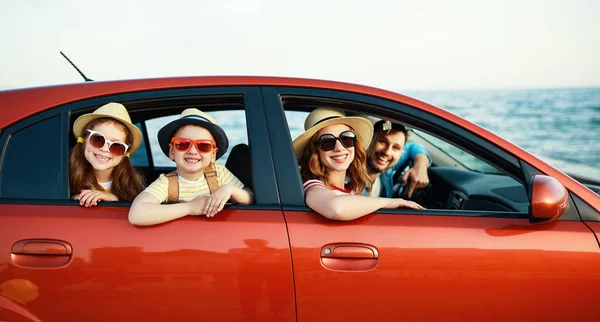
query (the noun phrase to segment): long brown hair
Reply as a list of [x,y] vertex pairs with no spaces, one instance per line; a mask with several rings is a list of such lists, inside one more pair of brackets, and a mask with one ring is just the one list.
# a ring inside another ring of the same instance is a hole
[[[113,181],[111,191],[120,201],[132,201],[144,188],[145,181],[143,176],[131,165],[129,157],[123,157],[120,163],[112,169],[112,175]],[[93,189],[105,191],[99,184],[93,172],[93,167],[85,158],[84,152],[86,142],[82,143],[77,143],[70,153],[70,162],[69,166],[71,195],[79,194],[84,189]],[[133,142],[133,137],[130,132],[124,124],[111,118],[99,118],[91,121],[84,127],[83,131],[86,141],[89,134],[88,129],[92,129],[99,124],[108,123],[117,127],[126,134],[126,138],[125,143],[131,146]]]
[[[315,179],[322,181],[331,190],[332,183],[329,179],[328,171],[320,161],[318,148],[316,144],[318,137],[318,133],[315,133],[311,138],[308,143],[299,162],[302,179],[304,181]],[[345,175],[349,178],[346,188],[356,193],[361,193],[366,186],[370,187],[371,183],[366,168],[366,151],[360,140],[356,140],[354,160],[350,164]]]

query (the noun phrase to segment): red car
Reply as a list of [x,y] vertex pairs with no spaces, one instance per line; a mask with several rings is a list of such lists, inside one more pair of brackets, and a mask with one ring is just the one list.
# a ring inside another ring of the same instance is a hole
[[[0,320],[33,321],[329,321],[498,321],[537,320],[600,321],[600,243],[600,196],[582,184],[494,134],[444,110],[399,94],[359,85],[304,79],[261,77],[192,77],[88,83],[4,91],[0,92],[0,147]],[[189,217],[151,227],[135,227],[127,221],[130,202],[106,202],[88,209],[69,199],[68,155],[75,142],[71,129],[75,118],[113,100],[124,104],[144,135],[144,144],[132,157],[132,163],[144,173],[148,183],[174,168],[157,146],[156,131],[187,107],[195,107],[214,116],[230,137],[233,148],[221,161],[257,194],[255,205],[231,205],[213,218]],[[306,206],[292,141],[309,111],[324,104],[355,113],[397,120],[415,129],[411,139],[426,145],[432,158],[430,185],[412,196],[428,210],[383,210],[350,222],[329,221]]]

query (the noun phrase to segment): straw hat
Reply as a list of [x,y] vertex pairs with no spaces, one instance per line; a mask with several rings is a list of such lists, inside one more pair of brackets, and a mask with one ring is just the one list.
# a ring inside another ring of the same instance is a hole
[[301,157],[303,152],[313,135],[325,127],[335,124],[344,124],[350,126],[356,134],[358,139],[366,149],[369,145],[373,136],[373,126],[370,121],[362,117],[349,117],[342,111],[332,108],[323,107],[313,110],[307,117],[304,124],[305,132],[298,136],[293,142],[294,150],[298,161]]
[[221,127],[217,125],[215,120],[207,114],[195,108],[188,108],[182,112],[179,118],[169,123],[160,129],[158,133],[158,139],[160,147],[165,155],[169,156],[169,146],[174,133],[181,127],[185,125],[196,125],[205,128],[211,133],[215,140],[218,150],[216,157],[218,159],[227,151],[229,143],[226,133]]
[[102,106],[91,113],[85,114],[77,118],[73,126],[73,132],[76,138],[84,137],[83,129],[92,120],[100,118],[109,118],[114,119],[120,122],[128,128],[133,138],[132,144],[127,152],[133,154],[140,146],[142,142],[142,133],[136,126],[132,124],[130,116],[126,109],[122,104],[112,102]]

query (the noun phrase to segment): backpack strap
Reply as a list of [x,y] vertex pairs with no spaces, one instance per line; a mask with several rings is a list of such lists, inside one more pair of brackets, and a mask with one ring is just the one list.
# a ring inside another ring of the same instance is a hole
[[[165,175],[168,179],[168,194],[166,203],[170,204],[179,202],[179,187],[178,176],[177,171],[173,171]],[[214,164],[210,163],[212,164],[204,169],[204,175],[206,179],[208,184],[209,190],[211,194],[219,188],[219,185],[217,173],[214,168]]]
[[211,194],[219,188],[219,184],[218,180],[217,173],[214,168],[214,163],[211,163],[209,166],[204,169],[204,175],[207,181],[209,188]]
[[178,176],[177,171],[173,171],[165,175],[168,179],[168,194],[166,203],[175,203],[179,202],[179,187]]

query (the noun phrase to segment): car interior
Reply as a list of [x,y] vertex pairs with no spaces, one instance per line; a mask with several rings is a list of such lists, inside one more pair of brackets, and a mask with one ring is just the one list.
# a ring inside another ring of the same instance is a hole
[[[378,112],[371,107],[356,103],[330,100],[325,101],[299,97],[283,97],[282,101],[286,114],[290,131],[290,142],[303,131],[304,119],[312,109],[323,104],[333,105],[346,111],[348,115],[368,116],[372,119],[387,118],[411,128],[408,141],[425,145],[433,162],[428,171],[430,182],[426,188],[416,190],[410,199],[429,209],[443,209],[447,210],[526,213],[530,204],[523,181],[467,151],[448,137],[438,136],[432,128],[422,127],[418,128],[397,116]],[[243,97],[234,95],[228,97],[220,96],[183,97],[123,102],[128,108],[133,122],[142,130],[144,141],[138,152],[132,156],[131,163],[144,174],[148,183],[152,182],[162,173],[167,173],[175,169],[175,164],[167,158],[158,147],[156,136],[158,129],[171,120],[177,117],[184,109],[192,107],[197,108],[212,115],[228,134],[230,141],[229,152],[219,160],[248,187],[253,188],[252,167],[245,118]],[[406,194],[407,190],[400,182],[401,173],[399,170],[396,174],[396,197],[408,198]],[[71,116],[72,122],[81,114],[91,111],[94,107]],[[467,165],[463,160],[473,159],[476,166]],[[70,146],[75,145],[75,139],[70,135]]]
[[[250,150],[248,145],[243,101],[243,97],[230,96],[209,97],[204,96],[196,98],[180,98],[144,101],[136,101],[122,102],[127,106],[133,123],[142,131],[143,139],[142,145],[136,153],[131,156],[131,164],[145,176],[147,185],[158,178],[160,174],[167,173],[175,170],[175,163],[162,153],[158,145],[157,134],[161,127],[172,120],[177,118],[182,111],[188,108],[197,108],[207,113],[216,119],[218,124],[222,126],[228,135],[230,143],[227,153],[220,158],[218,162],[225,165],[245,186],[252,189],[253,185],[251,166]],[[91,111],[85,110],[71,116],[72,122],[80,115]],[[70,135],[70,147],[76,144],[75,138]],[[232,115],[236,116],[237,122],[231,123]]]
[[[421,144],[427,149],[432,162],[428,172],[430,182],[427,187],[415,190],[411,198],[407,196],[408,189],[401,182],[402,171],[396,171],[394,178],[396,183],[394,187],[395,197],[413,200],[428,209],[434,209],[487,212],[491,214],[497,212],[528,213],[529,201],[525,187],[520,181],[496,167],[466,151],[455,143],[446,138],[438,137],[428,128],[416,129],[413,124],[408,123],[399,117],[392,117],[380,114],[364,112],[369,110],[369,106],[358,106],[341,102],[326,102],[343,110],[350,116],[363,116],[374,122],[380,119],[387,119],[405,125],[409,130],[408,142]],[[292,139],[296,137],[303,132],[303,123],[308,113],[315,107],[314,103],[297,98],[283,99]]]

